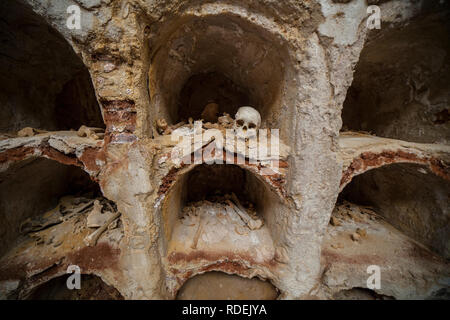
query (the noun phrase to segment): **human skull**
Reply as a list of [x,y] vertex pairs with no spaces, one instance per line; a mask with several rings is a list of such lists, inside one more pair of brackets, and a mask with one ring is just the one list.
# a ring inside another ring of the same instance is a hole
[[241,138],[250,138],[256,136],[259,128],[261,124],[261,117],[258,111],[252,107],[248,106],[244,106],[239,108],[235,116],[234,129],[237,136]]

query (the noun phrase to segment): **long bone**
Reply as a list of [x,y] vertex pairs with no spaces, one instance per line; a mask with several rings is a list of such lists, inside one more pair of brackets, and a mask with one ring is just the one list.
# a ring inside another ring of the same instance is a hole
[[248,215],[245,209],[239,201],[237,197],[234,193],[231,193],[231,199],[234,201],[227,200],[227,202],[247,225],[249,229],[254,230],[259,229],[262,227],[263,223],[262,219],[254,219]]
[[[198,216],[199,220],[199,224],[193,239],[193,242],[191,246],[192,249],[196,249],[201,232],[202,233],[204,225],[204,219],[202,219],[202,215],[201,212]],[[198,209],[199,208],[195,208],[194,215]]]
[[116,212],[103,226],[99,228],[95,231],[89,235],[84,239],[85,243],[89,246],[94,246],[96,245],[99,238],[111,223],[121,215],[121,213],[120,212]]

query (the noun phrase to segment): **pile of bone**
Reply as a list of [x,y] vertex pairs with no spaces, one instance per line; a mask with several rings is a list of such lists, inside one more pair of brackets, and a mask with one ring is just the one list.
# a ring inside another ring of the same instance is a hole
[[[233,129],[237,136],[241,137],[250,138],[256,136],[261,124],[261,117],[258,111],[252,107],[246,106],[241,107],[236,114],[234,119],[227,113],[223,112],[222,116],[219,116],[219,106],[215,103],[209,103],[204,109],[201,115],[202,128],[207,130],[210,129],[218,129],[220,130]],[[182,127],[186,127],[190,129],[194,128],[194,122],[193,118],[189,118],[187,123],[183,121],[173,125],[169,125],[165,119],[158,119],[156,122],[156,127],[159,134],[164,135],[169,135],[175,130]]]
[[113,229],[117,227],[120,215],[115,204],[105,199],[102,201],[98,199],[94,201],[92,210],[90,212],[87,218],[87,227],[91,228],[95,228],[97,229],[85,238],[85,243],[90,246],[95,246],[100,236],[108,229]]
[[[20,232],[23,234],[32,234],[53,227],[69,220],[75,218],[77,222],[87,221],[77,228],[81,229],[86,227],[96,229],[85,238],[85,243],[90,246],[95,246],[100,236],[108,229],[110,230],[118,227],[120,213],[119,213],[115,204],[104,198],[91,199],[83,197],[66,196],[61,198],[57,206],[51,210],[41,215],[25,220],[20,226]],[[74,234],[81,230],[73,230]],[[82,215],[87,218],[81,219]]]
[[217,196],[210,198],[211,201],[207,200],[203,200],[191,203],[184,207],[181,218],[182,220],[192,215],[197,216],[202,213],[201,209],[209,206],[212,207],[216,206],[223,212],[225,212],[230,215],[237,215],[242,221],[248,229],[253,230],[259,229],[263,226],[264,222],[262,218],[258,216],[253,204],[250,203],[249,202],[245,208],[240,201],[234,193],[233,193],[222,196]]
[[[11,134],[5,133],[0,134],[0,139],[6,139],[18,137],[32,137],[36,135],[45,134],[51,132],[49,131],[43,130],[30,127],[25,127],[16,133]],[[80,137],[85,137],[94,140],[104,139],[104,129],[100,128],[93,127],[89,127],[82,125],[76,133]]]
[[[343,225],[345,222],[349,226],[360,225],[358,226],[367,225],[371,223],[369,222],[383,219],[370,207],[357,205],[344,200],[341,204],[336,205],[333,211],[330,221],[330,225],[334,227],[338,227]],[[360,242],[367,237],[367,232],[365,228],[359,227],[349,234],[352,241],[356,242]],[[335,243],[332,247],[339,248]]]
[[83,197],[65,196],[60,199],[57,206],[41,215],[27,219],[21,224],[19,229],[22,234],[26,234],[43,230],[66,221],[78,215],[84,214],[92,210],[94,201],[95,200]]
[[366,206],[362,206],[354,204],[344,200],[341,204],[336,205],[333,211],[332,216],[330,222],[333,226],[337,226],[341,225],[341,222],[346,221],[353,221],[358,223],[362,223],[367,222],[370,220],[374,221],[380,218],[373,209],[372,207]]
[[192,240],[191,248],[196,250],[200,236],[204,231],[205,222],[206,223],[215,217],[229,221],[228,227],[234,228],[235,233],[243,236],[248,235],[248,232],[253,230],[260,229],[263,225],[263,220],[258,216],[254,207],[251,203],[247,203],[247,207],[244,207],[234,193],[229,195],[210,197],[209,200],[203,200],[190,203],[183,208],[181,220],[182,224],[186,226],[198,226]]

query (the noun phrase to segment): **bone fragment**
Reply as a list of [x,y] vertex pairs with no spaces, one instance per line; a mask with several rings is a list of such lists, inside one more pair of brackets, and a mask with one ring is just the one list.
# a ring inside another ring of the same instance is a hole
[[[259,229],[263,226],[263,221],[260,219],[254,219],[248,215],[245,209],[239,201],[237,197],[233,192],[231,195],[232,202],[229,200],[227,200],[227,203],[231,205],[241,218],[247,225],[249,229],[254,230]],[[236,205],[233,205],[233,201],[235,204]]]
[[234,121],[228,113],[223,113],[223,116],[219,117],[218,116],[218,121],[220,125],[226,128],[232,128],[234,123]]
[[86,221],[87,226],[91,228],[95,228],[103,226],[109,219],[110,217],[114,215],[115,211],[107,202],[107,206],[111,209],[108,211],[102,212],[103,207],[99,200],[95,200],[93,208],[89,214],[87,218],[87,223]]
[[202,233],[204,224],[204,219],[203,221],[201,214],[199,217],[199,225],[194,236],[193,242],[191,246],[192,249],[196,249],[197,247],[198,242],[200,234]]
[[181,121],[183,122],[180,122],[174,125],[173,125],[169,127],[173,130],[175,130],[187,124],[185,123],[187,122]]
[[77,135],[80,137],[86,137],[95,140],[97,140],[103,137],[104,135],[103,129],[100,128],[88,127],[84,125],[82,125],[77,132]]
[[99,238],[102,234],[114,220],[118,218],[121,214],[120,212],[117,212],[101,227],[89,235],[84,239],[85,243],[89,246],[94,246],[96,245]]
[[26,127],[17,132],[17,136],[20,137],[29,137],[34,136],[37,132],[37,134],[44,133],[48,132],[48,131],[36,129],[30,127]]

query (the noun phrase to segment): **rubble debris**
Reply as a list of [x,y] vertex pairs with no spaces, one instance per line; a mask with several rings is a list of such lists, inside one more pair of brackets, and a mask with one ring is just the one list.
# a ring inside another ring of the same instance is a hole
[[37,232],[63,222],[62,216],[59,210],[59,204],[57,207],[49,211],[42,215],[35,217],[26,219],[20,226],[19,229],[20,233],[27,234],[33,232]]
[[[187,123],[183,121],[173,125],[168,125],[165,119],[157,119],[156,124],[157,132],[161,135],[169,135],[174,131],[180,128],[187,128],[186,133],[182,133],[181,135],[189,134],[189,133],[194,127],[194,121],[192,117],[190,117]],[[213,119],[206,117],[210,120],[203,119],[198,121],[202,122],[202,128],[206,130],[213,129],[224,130],[228,129],[232,129],[234,124],[234,120],[227,113],[223,113],[224,115],[220,117],[216,117]]]
[[335,243],[331,244],[331,247],[335,249],[340,249],[344,247],[343,244],[339,243]]
[[[178,219],[174,222],[171,237],[167,245],[167,255],[170,262],[179,266],[184,265],[185,255],[199,256],[199,261],[206,261],[209,256],[220,256],[224,259],[235,259],[234,257],[244,256],[251,263],[274,263],[275,247],[269,228],[265,226],[258,230],[251,230],[236,212],[228,203],[226,197],[231,198],[231,194],[222,194],[209,195],[205,198],[189,202],[185,204]],[[250,204],[244,199],[240,199],[242,204],[248,209]],[[200,251],[202,255],[197,255],[196,251]]]
[[245,236],[248,235],[248,228],[246,231],[246,228],[240,225],[238,225],[235,227],[235,231],[237,234]]
[[[189,218],[197,217],[196,219],[202,221],[202,217],[205,213],[218,215],[219,217],[233,220],[237,219],[243,224],[234,229],[238,234],[243,235],[248,233],[242,227],[252,230],[260,229],[264,224],[263,219],[258,216],[252,204],[247,209],[241,204],[236,195],[232,194],[228,195],[211,197],[211,201],[207,200],[203,200],[191,203],[187,205],[183,208],[181,218],[184,225],[189,226],[193,226],[198,224]],[[197,231],[201,233],[200,227]],[[210,211],[211,206],[214,210]]]
[[[53,243],[55,248],[62,244],[58,241],[54,242],[54,234],[46,238],[39,232],[64,222],[72,218],[88,212],[90,208],[89,215],[86,220],[78,218],[75,220],[73,233],[75,234],[87,226],[92,227],[100,227],[110,219],[115,213],[116,209],[110,204],[108,200],[102,198],[94,199],[89,199],[85,197],[64,196],[59,201],[57,206],[41,215],[27,219],[20,225],[19,230],[23,235],[29,234],[31,237],[36,239],[36,245],[45,244],[49,245]],[[108,209],[101,210],[105,205]],[[100,217],[96,216],[100,213]]]
[[33,128],[29,127],[25,127],[27,128],[24,128],[19,131],[18,131],[17,135],[20,137],[27,137],[34,136],[35,132],[34,132]]
[[36,129],[29,127],[25,127],[17,132],[17,136],[20,137],[31,137],[35,135],[36,134],[44,133],[48,132],[48,131]]
[[203,127],[206,129],[219,129],[219,124],[217,123],[213,123],[207,122],[203,124]]
[[65,196],[60,199],[58,205],[54,208],[39,216],[26,219],[20,226],[19,230],[23,234],[40,231],[65,221],[73,216],[83,212],[91,206],[92,200],[82,197]]
[[74,215],[79,214],[84,212],[88,209],[93,205],[94,200],[89,198],[81,197],[65,196],[60,199],[59,204],[59,210],[60,212],[65,218],[66,219]]
[[356,232],[351,234],[351,239],[356,242],[360,241],[361,240],[361,236],[357,233]]
[[104,137],[104,129],[100,128],[88,127],[84,125],[82,125],[77,132],[77,135],[80,137],[86,137],[94,140],[98,140]]
[[223,116],[219,117],[218,120],[219,125],[225,128],[226,129],[230,129],[233,127],[234,121],[232,117],[227,113],[225,113],[224,111]]
[[367,232],[366,230],[361,228],[357,228],[356,231],[357,234],[364,238],[365,237],[367,236]]
[[168,125],[165,119],[158,119],[156,122],[156,127],[158,134],[163,135],[168,135],[172,134],[172,132],[179,128],[186,126],[191,128],[194,126],[192,126],[184,121],[182,121],[176,124],[172,125]]
[[352,220],[356,222],[367,222],[368,220],[372,220],[376,219],[377,215],[376,214],[371,207],[367,207],[359,206],[344,200],[341,204],[336,206],[333,212],[332,217],[330,220],[331,224],[335,222],[340,223],[336,218],[338,218],[344,221],[348,220]]

